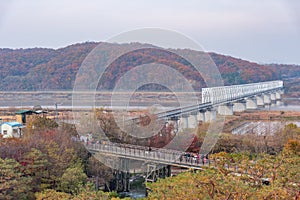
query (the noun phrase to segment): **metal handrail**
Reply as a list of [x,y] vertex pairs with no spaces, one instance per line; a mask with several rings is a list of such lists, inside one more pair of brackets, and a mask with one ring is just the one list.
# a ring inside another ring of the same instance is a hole
[[85,146],[90,151],[102,153],[107,154],[113,154],[118,156],[123,157],[134,159],[154,162],[164,164],[174,165],[186,167],[199,167],[204,165],[200,158],[190,157],[185,156],[186,152],[168,149],[158,148],[151,147],[151,150],[148,148],[140,146],[127,144],[123,144],[106,142],[107,143],[91,144]]

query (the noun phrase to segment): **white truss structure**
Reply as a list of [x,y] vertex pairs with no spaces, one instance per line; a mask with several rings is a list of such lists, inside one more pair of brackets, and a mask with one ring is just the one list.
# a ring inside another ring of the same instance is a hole
[[202,103],[207,103],[209,102],[213,104],[218,103],[220,103],[228,101],[238,100],[238,99],[261,94],[265,92],[268,92],[283,88],[283,81],[270,81],[268,82],[263,82],[248,84],[236,85],[217,87],[206,88],[202,88]]

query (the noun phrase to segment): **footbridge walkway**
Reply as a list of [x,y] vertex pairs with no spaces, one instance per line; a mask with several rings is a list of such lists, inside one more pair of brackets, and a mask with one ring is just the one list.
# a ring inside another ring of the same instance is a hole
[[106,142],[104,143],[86,145],[86,148],[92,153],[97,153],[102,154],[106,156],[112,156],[134,160],[146,161],[152,163],[164,165],[168,165],[185,168],[194,169],[202,169],[203,165],[207,165],[210,163],[202,159],[200,155],[196,156],[197,155],[191,156],[193,155],[186,154],[186,152],[168,149],[151,147],[151,148],[135,145],[115,143]]
[[[86,147],[90,152],[94,154],[98,154],[102,155],[104,159],[114,157],[116,161],[117,158],[127,162],[127,164],[133,160],[137,160],[141,161],[147,165],[147,168],[145,172],[145,181],[150,182],[155,182],[159,178],[163,178],[167,177],[171,175],[171,166],[176,167],[197,170],[204,170],[204,166],[209,167],[216,168],[216,162],[206,159],[202,156],[193,156],[191,155],[187,156],[186,152],[160,148],[151,148],[151,149],[141,146],[136,145],[124,144],[105,142],[106,143],[92,144],[86,145]],[[130,176],[130,171],[123,168],[117,170],[115,174],[116,186],[116,191],[128,191],[130,186],[129,182]],[[240,173],[246,174],[248,173],[240,169],[233,164],[232,166],[227,165],[223,166],[234,174],[232,175],[240,176]],[[269,184],[269,178],[261,178],[265,184]],[[250,178],[252,174],[248,174]]]

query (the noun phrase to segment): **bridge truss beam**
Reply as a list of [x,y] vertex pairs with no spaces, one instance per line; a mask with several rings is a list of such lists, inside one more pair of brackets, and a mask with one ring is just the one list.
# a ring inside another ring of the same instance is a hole
[[266,92],[269,92],[278,90],[283,88],[283,81],[270,81],[268,82],[263,82],[248,84],[238,85],[224,86],[220,87],[202,88],[202,103],[207,103],[209,102],[213,104],[221,103],[229,101],[232,101],[247,97],[252,96]]

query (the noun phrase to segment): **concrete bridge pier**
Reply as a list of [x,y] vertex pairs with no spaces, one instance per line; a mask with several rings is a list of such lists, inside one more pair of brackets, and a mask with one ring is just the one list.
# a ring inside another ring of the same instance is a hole
[[199,110],[197,118],[198,118],[198,121],[206,122],[205,114],[206,110]]
[[180,120],[180,128],[186,129],[189,128],[196,128],[198,125],[197,112],[192,112],[194,113],[186,114],[182,114],[182,117],[181,115],[179,122]]
[[266,93],[264,95],[263,93],[264,101],[265,105],[267,105],[271,104],[271,99],[270,94]]
[[280,100],[276,100],[276,106],[281,106],[282,105],[282,101]]
[[242,112],[246,110],[246,101],[244,100],[240,100],[242,101],[234,102],[233,105],[233,112]]
[[175,133],[179,131],[178,130],[179,124],[178,126],[179,121],[179,117],[175,116],[171,117],[167,119],[167,123],[168,125],[171,124],[174,126],[174,131]]
[[281,100],[281,91],[277,91],[275,92],[276,100]]
[[257,95],[255,96],[257,101],[257,106],[259,107],[263,107],[265,104],[264,100],[264,96],[262,95]]
[[233,115],[233,103],[225,103],[227,104],[219,105],[218,109],[218,113],[221,115],[228,115],[226,116],[231,115]]
[[205,113],[205,119],[206,121],[204,122],[211,122],[216,120],[216,112],[217,112],[215,108],[209,108]]
[[276,93],[274,93],[270,94],[270,96],[271,102],[270,107],[275,107],[276,105]]
[[270,107],[275,107],[276,105],[276,101],[271,101]]
[[198,124],[197,112],[192,112],[188,117],[188,128],[195,128],[199,125]]
[[257,109],[257,102],[256,97],[248,97],[250,98],[246,98],[246,109]]
[[275,102],[276,100],[276,93],[271,93],[270,96],[271,102]]
[[180,128],[186,129],[189,128],[189,115],[188,114],[184,114],[181,116],[179,122],[180,120],[179,126],[180,124]]

